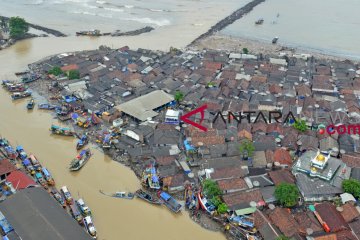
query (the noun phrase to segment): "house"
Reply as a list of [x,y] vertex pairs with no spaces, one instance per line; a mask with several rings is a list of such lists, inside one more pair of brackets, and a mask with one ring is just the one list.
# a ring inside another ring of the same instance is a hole
[[254,202],[259,203],[263,201],[262,196],[260,190],[257,189],[244,192],[235,193],[233,194],[223,195],[223,199],[225,203],[226,203],[230,210],[235,210],[233,211],[240,209],[247,208],[250,206],[250,202]]
[[226,179],[217,181],[219,187],[223,194],[227,194],[236,192],[248,189],[248,185],[247,185],[245,180],[241,178],[235,178],[231,179]]
[[281,232],[287,237],[291,237],[297,233],[299,229],[299,225],[291,214],[291,212],[284,208],[276,207],[269,215],[269,217],[273,224],[277,227],[278,227]]
[[253,156],[252,159],[252,166],[255,167],[262,167],[266,166],[267,162],[266,160],[265,151],[255,151]]
[[268,173],[270,177],[276,186],[282,183],[287,183],[294,184],[295,182],[295,178],[289,170],[284,169],[282,170],[272,171]]
[[178,130],[177,131],[173,125],[161,124],[159,124],[155,130],[154,133],[153,144],[155,145],[162,146],[177,145],[180,141],[180,133]]
[[221,180],[223,180],[235,178],[241,178],[245,176],[246,174],[246,170],[241,167],[222,167],[224,168],[220,168],[214,169],[214,172],[210,174],[211,179],[216,181]]
[[313,213],[309,211],[303,212],[304,211],[300,211],[293,214],[293,215],[299,226],[299,230],[303,235],[307,234],[306,231],[306,230],[310,228],[313,232],[312,236],[317,235],[315,234],[323,233],[324,230],[322,226],[316,218],[314,214]]
[[174,156],[159,156],[157,157],[156,158],[156,163],[160,166],[167,166],[172,164],[175,163],[176,157]]
[[348,166],[352,168],[360,168],[360,158],[359,154],[349,153],[344,153],[341,158],[342,162],[343,162]]
[[16,169],[14,165],[7,159],[0,159],[0,183],[4,182],[11,172],[16,171]]
[[184,174],[180,173],[175,175],[169,176],[163,178],[163,189],[169,192],[174,192],[183,191],[184,189],[184,184],[185,178]]
[[324,222],[327,224],[330,229],[331,232],[338,232],[343,230],[347,230],[349,226],[347,224],[343,217],[340,213],[336,208],[335,205],[329,202],[323,202],[325,203],[316,204],[315,207],[316,211]]
[[6,181],[10,182],[15,189],[15,190],[19,190],[24,189],[30,187],[36,186],[37,184],[35,181],[30,178],[27,174],[20,170],[14,170],[16,171],[12,171],[6,178]]
[[350,202],[349,202],[341,206],[342,211],[340,211],[341,214],[344,219],[347,223],[351,222],[359,218],[360,216],[360,208],[355,206],[354,203]]
[[149,139],[153,133],[153,129],[149,126],[143,125],[141,125],[137,127],[132,127],[125,130],[124,135],[129,137],[137,141],[142,143],[147,142],[149,142]]
[[274,151],[273,158],[274,162],[277,162],[281,164],[282,165],[287,166],[291,166],[293,162],[292,159],[291,155],[290,155],[289,151],[286,150],[282,148],[279,148]]

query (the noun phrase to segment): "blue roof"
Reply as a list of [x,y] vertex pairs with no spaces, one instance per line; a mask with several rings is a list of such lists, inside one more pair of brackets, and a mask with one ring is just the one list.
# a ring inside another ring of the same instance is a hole
[[171,197],[168,193],[164,192],[161,192],[160,197],[166,201],[170,199]]
[[27,166],[31,164],[30,160],[29,159],[26,159],[23,161],[23,165]]
[[153,166],[151,169],[151,174],[156,174],[156,170]]

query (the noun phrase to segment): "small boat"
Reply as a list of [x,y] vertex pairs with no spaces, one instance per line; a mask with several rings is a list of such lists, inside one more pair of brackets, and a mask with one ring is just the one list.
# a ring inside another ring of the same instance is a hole
[[52,105],[47,103],[40,103],[42,104],[38,104],[38,108],[40,109],[49,110],[54,110],[56,107],[56,105]]
[[32,110],[34,108],[35,104],[35,102],[33,98],[31,98],[27,104],[27,108],[28,110]]
[[52,195],[59,203],[61,205],[62,205],[65,209],[66,205],[64,198],[61,195],[56,189],[57,188],[52,187],[50,192]]
[[8,158],[12,160],[15,160],[18,156],[18,155],[17,151],[14,150],[12,146],[8,145],[9,146],[5,146],[4,149]]
[[161,201],[160,201],[156,199],[150,194],[145,191],[144,191],[141,189],[140,189],[136,191],[135,194],[137,197],[150,203],[159,205],[162,204]]
[[263,24],[264,20],[265,19],[261,18],[256,21],[255,22],[256,25],[259,25]]
[[23,160],[22,163],[24,166],[26,170],[29,174],[34,175],[36,172],[34,167],[31,163],[30,159],[26,158],[28,159]]
[[231,216],[229,220],[237,224],[242,227],[247,228],[252,228],[250,229],[254,228],[254,222],[248,217],[244,215],[240,215],[242,216],[236,216],[232,217]]
[[28,74],[31,72],[27,71],[22,71],[24,72],[16,72],[15,75],[17,76],[26,75],[24,74]]
[[77,171],[81,169],[87,162],[90,158],[92,154],[91,154],[90,150],[91,149],[81,150],[80,154],[77,155],[75,159],[74,158],[70,164],[70,171]]
[[279,38],[280,37],[275,37],[274,39],[273,37],[272,44],[276,44]]
[[39,79],[40,77],[40,75],[34,74],[29,74],[21,78],[23,84],[24,83],[30,83],[35,81]]
[[74,132],[72,131],[68,128],[60,127],[55,125],[51,125],[50,131],[54,134],[65,136],[74,136]]
[[2,86],[6,87],[8,84],[15,84],[15,81],[7,80],[2,80]]
[[116,198],[132,199],[136,196],[133,193],[129,192],[130,193],[124,192],[116,192],[112,194],[106,193],[101,190],[99,190],[100,193],[104,195]]
[[22,160],[26,159],[28,156],[26,152],[25,151],[22,146],[21,147],[20,145],[16,147],[16,152],[18,153],[18,157]]
[[101,36],[100,30],[98,30],[94,29],[96,30],[84,31],[80,31],[76,32],[76,36]]
[[23,98],[30,97],[32,93],[28,90],[27,90],[23,92],[16,92],[11,95],[11,98],[14,100],[22,99]]
[[89,140],[86,134],[82,135],[82,136],[77,143],[76,148],[78,150],[82,149],[84,146],[88,144]]
[[46,181],[48,182],[46,183],[50,186],[54,186],[55,184],[55,182],[49,171],[45,168],[43,166],[42,171],[42,172]]
[[85,204],[84,200],[83,199],[79,199],[75,201],[76,204],[78,208],[83,216],[91,216],[91,212],[90,208],[86,205]]
[[162,191],[160,191],[159,190],[158,195],[160,199],[164,204],[167,208],[176,213],[177,213],[181,210],[182,206],[182,205],[177,202],[175,198],[174,198],[166,192]]
[[64,187],[61,187],[61,191],[64,197],[66,202],[68,205],[72,205],[73,203],[73,199],[71,195],[71,194],[66,186],[62,186]]
[[23,92],[27,89],[23,84],[19,83],[15,84],[7,84],[6,87],[9,92]]
[[143,173],[142,180],[143,184],[147,184],[151,189],[156,189],[156,190],[160,189],[159,177],[158,177],[156,169],[153,165],[154,164],[150,164],[144,171]]
[[70,208],[70,212],[73,218],[81,225],[83,225],[83,218],[76,205],[70,205],[69,208]]
[[205,196],[204,196],[199,192],[197,195],[199,203],[202,209],[203,209],[208,212],[208,213],[213,214],[216,208],[214,205],[210,204],[210,203],[206,198]]
[[87,231],[93,239],[97,239],[97,234],[96,229],[94,225],[90,216],[85,216],[87,217],[84,217],[83,221]]
[[46,189],[48,188],[47,184],[44,178],[43,179],[43,175],[39,172],[36,172],[35,175],[35,177],[38,183]]
[[0,138],[0,145],[1,147],[5,147],[9,145],[8,139],[7,141],[5,138]]
[[41,171],[42,167],[41,167],[40,163],[35,156],[31,154],[29,157],[29,158],[31,161],[32,165],[33,165],[35,170],[37,171]]

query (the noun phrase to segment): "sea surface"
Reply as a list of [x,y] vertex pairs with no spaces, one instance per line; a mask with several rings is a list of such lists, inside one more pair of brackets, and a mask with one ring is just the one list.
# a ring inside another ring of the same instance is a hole
[[[300,48],[352,58],[360,60],[360,20],[359,16],[360,2],[359,0],[277,0],[267,0],[259,5],[251,12],[222,31],[224,34],[243,38],[247,38],[269,42],[275,37],[279,37],[278,43],[293,47]],[[264,19],[263,25],[255,25],[255,21],[260,18]]]

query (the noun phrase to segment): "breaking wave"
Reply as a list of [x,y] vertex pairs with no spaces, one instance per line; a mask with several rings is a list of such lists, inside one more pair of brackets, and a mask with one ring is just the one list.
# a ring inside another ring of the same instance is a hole
[[125,18],[124,20],[134,21],[146,24],[151,24],[159,26],[166,26],[171,24],[171,22],[167,19],[163,19],[157,20],[146,17],[144,18],[139,18],[136,17],[132,18]]

